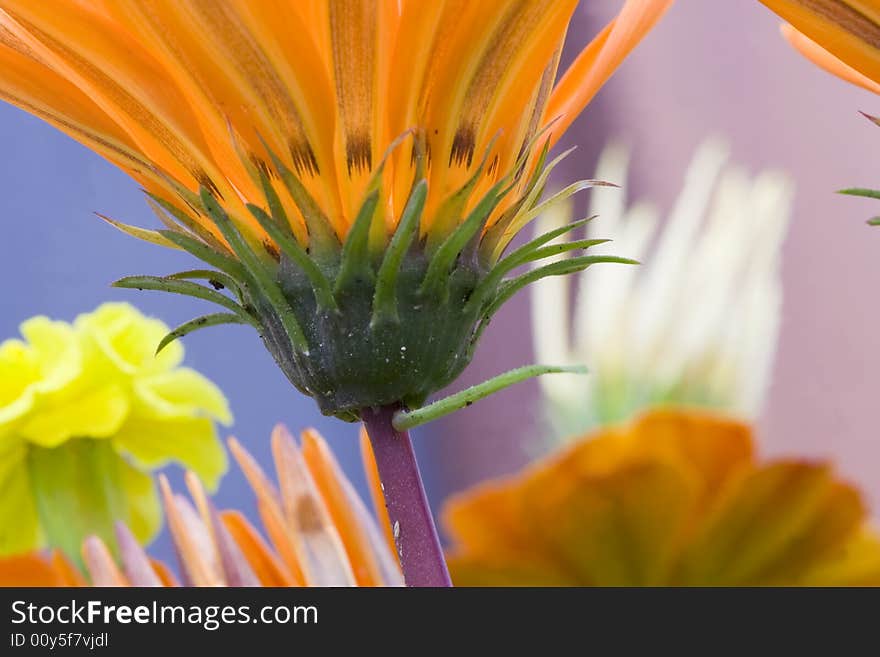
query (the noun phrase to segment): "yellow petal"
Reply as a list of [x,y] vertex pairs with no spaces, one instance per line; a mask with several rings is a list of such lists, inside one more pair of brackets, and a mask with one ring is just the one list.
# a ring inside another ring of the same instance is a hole
[[33,408],[35,397],[34,383],[38,381],[40,376],[38,365],[31,350],[23,342],[16,340],[8,340],[0,344],[0,435],[14,421],[21,417]]
[[40,408],[38,413],[31,414],[18,430],[21,435],[33,443],[45,447],[54,447],[72,438],[79,437],[104,438],[115,434],[125,419],[129,411],[129,399],[122,387],[112,384],[94,388],[78,395],[44,405]]
[[170,331],[169,327],[157,319],[146,317],[130,304],[124,303],[105,303],[91,313],[80,315],[75,322],[75,327],[91,340],[97,347],[99,354],[110,361],[114,367],[126,375],[155,373],[167,371],[179,365],[183,357],[183,348],[176,340],[157,355],[156,348],[162,339]]
[[128,528],[141,543],[145,544],[153,540],[161,529],[162,521],[162,515],[161,506],[153,477],[128,463],[120,459],[118,481],[121,487],[121,496],[124,501],[126,514],[125,523]]
[[24,443],[8,438],[0,438],[0,556],[22,553],[39,548],[41,540],[37,512],[31,489],[31,485],[26,466],[27,447]]
[[152,470],[173,462],[193,471],[201,478],[207,488],[215,490],[227,468],[227,457],[210,420],[202,418],[157,419],[131,416],[112,437],[114,447],[131,458],[142,469]]
[[50,320],[45,317],[37,316],[22,323],[20,330],[27,342],[40,371],[39,392],[45,394],[58,391],[66,387],[80,375],[83,366],[81,351],[75,334],[70,325],[64,322]]
[[204,416],[215,418],[226,425],[232,424],[232,417],[227,400],[218,387],[201,374],[189,368],[179,368],[135,382],[135,393],[139,401],[137,414],[158,418],[174,418]]

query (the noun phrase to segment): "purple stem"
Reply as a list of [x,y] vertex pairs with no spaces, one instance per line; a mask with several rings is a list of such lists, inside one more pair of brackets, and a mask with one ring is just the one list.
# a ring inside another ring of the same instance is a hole
[[448,587],[452,585],[408,432],[397,432],[392,425],[393,414],[401,407],[393,405],[374,409],[367,408],[362,411],[362,418],[372,445],[406,585],[414,587]]

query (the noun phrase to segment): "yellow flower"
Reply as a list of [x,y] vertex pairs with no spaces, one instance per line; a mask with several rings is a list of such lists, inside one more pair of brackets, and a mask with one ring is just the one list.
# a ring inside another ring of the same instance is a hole
[[36,552],[0,560],[0,586],[175,586],[181,584],[189,586],[401,586],[403,581],[393,546],[369,441],[362,433],[361,442],[366,470],[385,532],[384,536],[336,461],[326,442],[313,430],[303,432],[301,445],[297,445],[285,428],[278,425],[272,435],[272,446],[278,480],[277,487],[242,446],[232,439],[229,446],[256,493],[259,512],[269,539],[268,543],[240,512],[234,510],[218,511],[203,490],[197,477],[191,471],[185,479],[193,501],[173,493],[163,477],[161,483],[169,530],[182,566],[178,578],[164,565],[149,558],[122,522],[116,526],[120,554],[118,561],[99,537],[90,537],[83,542],[82,551],[88,578],[84,579],[60,554]]
[[114,519],[125,519],[139,540],[149,540],[159,528],[160,512],[156,490],[147,472],[174,461],[194,469],[213,490],[226,468],[226,456],[216,436],[213,419],[229,424],[232,419],[224,396],[210,381],[191,369],[180,367],[184,349],[177,343],[156,357],[155,348],[168,329],[162,322],[145,317],[128,304],[109,303],[77,318],[73,324],[36,316],[20,325],[23,340],[11,339],[0,344],[0,490],[0,554],[12,554],[47,544],[75,554],[84,535],[96,532],[109,537]]
[[[509,242],[552,200],[540,201],[545,182],[557,158],[545,168],[547,152],[673,0],[626,0],[619,14],[578,56],[557,85],[556,76],[564,38],[577,1],[443,0],[232,0],[208,3],[191,0],[54,1],[0,0],[0,97],[48,121],[121,167],[141,184],[168,230],[156,231],[111,223],[147,241],[190,251],[219,271],[184,272],[174,277],[130,277],[118,286],[159,289],[211,300],[227,309],[183,325],[168,340],[205,326],[234,322],[254,325],[286,376],[327,413],[355,421],[363,408],[401,403],[414,408],[456,378],[467,364],[483,327],[503,302],[534,278],[504,277],[523,263],[545,257],[539,243],[502,261]],[[576,263],[580,267],[615,259],[593,255]],[[586,180],[565,190],[563,198],[591,185]],[[184,279],[208,279],[212,288]]]
[[605,430],[516,476],[480,486],[450,502],[444,516],[454,543],[449,562],[454,583],[471,585],[880,585],[880,537],[866,525],[866,512],[857,490],[836,478],[827,464],[793,460],[759,461],[756,457],[749,425],[699,412],[654,411],[627,425]]
[[791,24],[783,26],[783,34],[793,47],[820,67],[841,78],[875,93],[880,93],[880,6],[875,0],[760,0]]

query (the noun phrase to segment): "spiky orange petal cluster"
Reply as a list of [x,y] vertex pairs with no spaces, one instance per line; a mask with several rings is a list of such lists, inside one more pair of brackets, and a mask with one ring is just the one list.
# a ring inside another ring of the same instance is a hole
[[[263,204],[264,194],[252,169],[271,170],[272,152],[296,175],[340,240],[346,236],[364,199],[366,187],[392,141],[411,130],[412,147],[394,152],[382,173],[380,208],[390,235],[400,217],[418,167],[423,166],[430,190],[422,231],[428,231],[445,198],[463,185],[491,143],[489,163],[476,198],[509,170],[528,141],[553,120],[562,117],[551,138],[556,140],[630,51],[659,18],[673,0],[627,0],[619,16],[586,49],[554,89],[560,49],[577,0],[485,0],[440,0],[428,3],[418,0],[119,0],[33,2],[29,0],[0,0],[0,97],[52,123],[129,172],[148,192],[173,205],[173,219],[201,238],[221,237],[188,194],[204,187],[215,193],[231,216],[259,242],[267,237],[245,208],[247,202]],[[271,181],[299,240],[308,241],[310,226],[286,187],[276,178]]]
[[[313,429],[304,432],[299,446],[283,426],[278,426],[272,434],[272,449],[276,466],[277,484],[268,477],[253,458],[236,440],[230,439],[230,448],[256,494],[259,514],[269,541],[265,540],[244,515],[235,510],[217,511],[195,474],[188,473],[185,479],[192,500],[173,492],[164,476],[160,480],[169,531],[182,567],[178,578],[163,564],[150,558],[124,524],[117,524],[116,535],[120,557],[118,562],[101,538],[89,537],[82,546],[82,555],[88,575],[88,583],[97,586],[351,586],[395,586],[403,584],[400,566],[375,522],[340,467],[325,441]],[[34,553],[0,560],[0,586],[66,586],[87,584],[62,556]],[[364,442],[363,458],[367,471],[376,470],[368,440]],[[376,504],[385,507],[380,493]]]

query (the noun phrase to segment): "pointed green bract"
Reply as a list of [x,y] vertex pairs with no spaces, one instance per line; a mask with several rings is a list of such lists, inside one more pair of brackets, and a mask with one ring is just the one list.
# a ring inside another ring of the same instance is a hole
[[876,199],[880,199],[880,190],[876,190],[867,188],[846,188],[848,189],[839,190],[838,193],[844,195],[855,196]]
[[141,228],[123,223],[112,219],[100,213],[96,213],[98,217],[122,232],[139,240],[168,248],[179,249],[181,248],[157,231]]
[[334,292],[338,293],[357,279],[363,279],[372,280],[374,276],[370,263],[369,244],[369,237],[370,229],[379,199],[379,191],[373,191],[367,197],[360,210],[343,247],[339,272],[334,287]]
[[317,301],[323,308],[336,310],[337,306],[330,283],[317,265],[299,245],[292,233],[286,233],[259,207],[249,204],[248,208],[260,224],[280,248],[283,254],[301,268],[312,284]]
[[256,285],[272,307],[295,350],[307,354],[310,348],[290,305],[278,285],[266,269],[262,260],[249,246],[214,198],[207,189],[202,188],[201,196],[204,206],[235,253],[241,260],[247,272],[254,280]]
[[[622,257],[579,255],[542,265],[541,261],[603,244],[604,240],[584,239],[555,244],[551,241],[584,225],[586,219],[545,233],[504,255],[515,234],[537,216],[577,192],[599,183],[583,180],[542,201],[549,174],[566,153],[547,164],[548,143],[543,134],[535,135],[510,169],[499,176],[482,197],[474,198],[489,164],[490,149],[460,187],[442,201],[433,217],[423,218],[429,195],[423,143],[416,133],[411,156],[421,163],[400,217],[389,231],[390,192],[383,188],[383,168],[390,154],[411,136],[405,133],[388,148],[381,161],[372,168],[356,215],[342,242],[299,178],[266,147],[271,163],[235,144],[240,158],[263,197],[244,205],[253,218],[228,215],[219,196],[204,187],[198,196],[180,193],[199,220],[159,199],[152,199],[167,229],[156,234],[208,263],[218,271],[196,269],[166,277],[137,277],[123,280],[120,285],[169,291],[212,301],[227,310],[184,323],[166,336],[161,347],[200,328],[232,323],[254,325],[275,361],[294,386],[315,399],[323,413],[354,422],[364,408],[400,404],[413,410],[405,422],[421,422],[530,376],[558,370],[539,366],[517,370],[425,409],[420,409],[431,395],[452,383],[470,362],[476,345],[495,312],[521,288],[544,277],[575,272],[597,263],[632,263]],[[292,214],[291,197],[305,222]],[[531,270],[515,275],[518,268],[532,265]],[[195,284],[192,280],[206,280],[211,287]],[[220,292],[224,287],[235,299]]]
[[581,271],[594,264],[605,263],[611,263],[635,265],[640,264],[638,261],[614,256],[598,255],[596,256],[583,256],[552,263],[530,271],[511,279],[505,280],[500,287],[495,298],[488,306],[484,312],[485,316],[491,316],[510,298],[522,288],[536,281],[549,276],[565,275]]
[[541,375],[556,373],[587,374],[587,368],[580,366],[531,365],[514,369],[428,405],[412,411],[398,411],[394,416],[393,425],[396,430],[405,431],[442,417],[513,385]]
[[450,233],[454,231],[463,214],[468,201],[482,174],[489,157],[492,147],[497,139],[497,135],[486,150],[481,161],[472,174],[460,188],[452,194],[441,204],[433,221],[431,229],[427,237],[427,250],[429,257],[433,255]]
[[238,280],[243,280],[246,276],[245,271],[240,262],[223,253],[217,251],[196,239],[174,231],[165,230],[159,232],[170,241],[187,251],[199,259],[234,277]]
[[200,329],[227,324],[248,324],[259,328],[257,321],[252,319],[249,320],[239,314],[229,313],[215,313],[193,319],[177,327],[168,333],[160,342],[156,350],[157,355],[167,346],[173,342]]
[[376,287],[373,299],[373,311],[371,326],[383,320],[392,321],[399,321],[396,296],[398,275],[405,254],[409,248],[418,230],[419,222],[427,196],[427,181],[421,180],[413,189],[394,235],[387,249],[376,279]]
[[223,272],[211,270],[198,269],[184,271],[168,275],[166,278],[173,280],[206,280],[216,291],[225,288],[235,293],[239,300],[243,303],[244,296],[238,281]]
[[421,288],[423,294],[434,295],[441,294],[446,289],[445,280],[456,259],[465,247],[484,225],[491,212],[497,205],[501,198],[500,191],[504,184],[504,180],[491,188],[467,217],[437,250],[430,263]]
[[243,308],[228,297],[213,289],[188,281],[175,279],[168,277],[144,276],[131,276],[115,281],[112,287],[143,290],[155,290],[188,296],[211,302],[224,307],[237,314],[246,314]]
[[278,174],[300,211],[306,224],[309,235],[309,248],[312,255],[319,259],[331,258],[338,253],[339,241],[324,213],[308,192],[302,183],[261,138],[264,147],[269,155],[275,170]]

